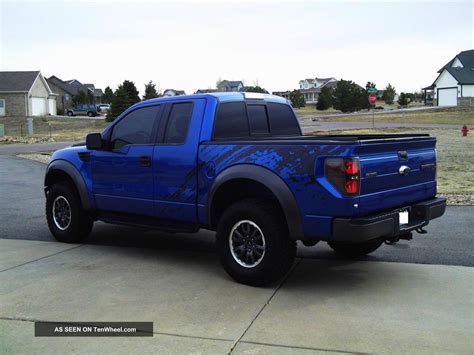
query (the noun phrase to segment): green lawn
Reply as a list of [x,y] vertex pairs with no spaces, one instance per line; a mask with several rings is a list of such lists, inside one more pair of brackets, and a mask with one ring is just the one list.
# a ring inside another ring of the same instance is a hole
[[[364,130],[331,131],[330,134],[371,134],[404,133],[427,133],[437,138],[438,179],[438,189],[441,194],[465,194],[474,195],[474,134],[467,137],[461,137],[461,131],[452,129],[388,129],[367,129]],[[313,132],[314,135],[323,134],[328,134],[328,132]]]

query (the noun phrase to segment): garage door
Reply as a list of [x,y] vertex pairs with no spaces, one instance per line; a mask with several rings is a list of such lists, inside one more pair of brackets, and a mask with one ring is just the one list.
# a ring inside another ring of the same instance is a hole
[[44,98],[39,98],[33,97],[31,98],[32,106],[32,116],[39,116],[46,115],[47,111],[46,106],[46,101],[48,101]]
[[439,89],[438,92],[438,106],[457,106],[457,88],[451,88],[447,89]]
[[48,114],[55,116],[57,114],[56,99],[48,99]]

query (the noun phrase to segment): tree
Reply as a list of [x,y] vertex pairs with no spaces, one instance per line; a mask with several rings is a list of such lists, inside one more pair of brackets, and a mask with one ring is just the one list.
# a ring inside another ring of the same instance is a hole
[[367,98],[367,90],[361,89],[362,88],[350,80],[348,81],[340,79],[337,84],[334,90],[333,95],[333,107],[343,112],[351,112],[359,110],[364,108],[368,108],[369,104]]
[[394,87],[389,83],[386,87],[383,94],[382,98],[386,104],[393,104],[396,93],[396,91]]
[[114,93],[111,103],[111,107],[107,114],[106,119],[108,122],[113,121],[117,117],[124,111],[129,107],[136,103],[140,101],[137,90],[134,83],[130,81],[125,80],[117,89]]
[[112,100],[114,94],[112,89],[108,86],[107,86],[104,91],[104,94],[102,96],[102,101],[109,104],[113,101]]
[[365,88],[367,91],[371,88],[376,88],[376,84],[372,82],[371,83],[370,81],[366,83],[366,87]]
[[402,92],[399,97],[398,104],[401,106],[407,106],[409,102],[408,99],[407,94],[403,92]]
[[154,82],[150,80],[147,85],[146,83],[145,86],[145,93],[143,96],[143,100],[146,100],[159,97],[161,96],[161,93],[158,87],[158,91],[156,88],[156,84],[152,83]]
[[124,89],[127,93],[128,102],[129,106],[130,106],[138,102],[140,102],[139,93],[133,81],[125,80],[122,85]]
[[328,87],[324,87],[321,90],[320,94],[319,92],[318,100],[316,106],[317,110],[325,110],[331,107],[333,103],[332,100],[333,90]]
[[257,85],[258,86],[246,86],[241,90],[244,92],[250,92],[263,93],[267,93],[268,95],[268,91],[265,89]]
[[289,97],[293,107],[296,108],[304,107],[305,105],[305,101],[303,96],[299,90],[292,90],[294,91],[290,92]]
[[83,104],[89,104],[93,103],[93,96],[89,89],[87,93],[81,90],[75,95],[73,95],[72,100],[72,105],[75,106]]

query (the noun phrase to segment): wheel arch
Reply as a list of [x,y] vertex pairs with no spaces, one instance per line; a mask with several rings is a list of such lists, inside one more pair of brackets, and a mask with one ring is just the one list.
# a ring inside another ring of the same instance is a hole
[[[208,195],[207,212],[209,226],[214,229],[217,225],[219,218],[223,211],[220,201],[222,196],[228,192],[226,187],[235,190],[236,185],[248,187],[253,187],[258,188],[258,195],[268,196],[270,194],[274,197],[285,217],[290,236],[294,239],[303,239],[304,235],[302,221],[299,208],[296,200],[292,192],[286,183],[275,173],[263,167],[251,164],[239,164],[228,168],[223,171],[216,177]],[[230,193],[233,198],[240,195],[238,190]],[[246,195],[245,197],[255,197]],[[232,199],[232,203],[237,200]]]
[[91,203],[88,192],[87,187],[82,176],[78,170],[71,163],[64,160],[55,160],[48,165],[45,176],[44,184],[45,194],[47,194],[48,190],[52,185],[61,181],[67,181],[71,182],[76,189],[81,201],[82,207],[87,210],[91,209]]

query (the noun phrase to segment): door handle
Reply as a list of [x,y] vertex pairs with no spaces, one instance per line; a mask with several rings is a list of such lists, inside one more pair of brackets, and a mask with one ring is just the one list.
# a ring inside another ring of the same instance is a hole
[[140,166],[145,167],[151,167],[151,157],[149,156],[141,156],[139,159]]

